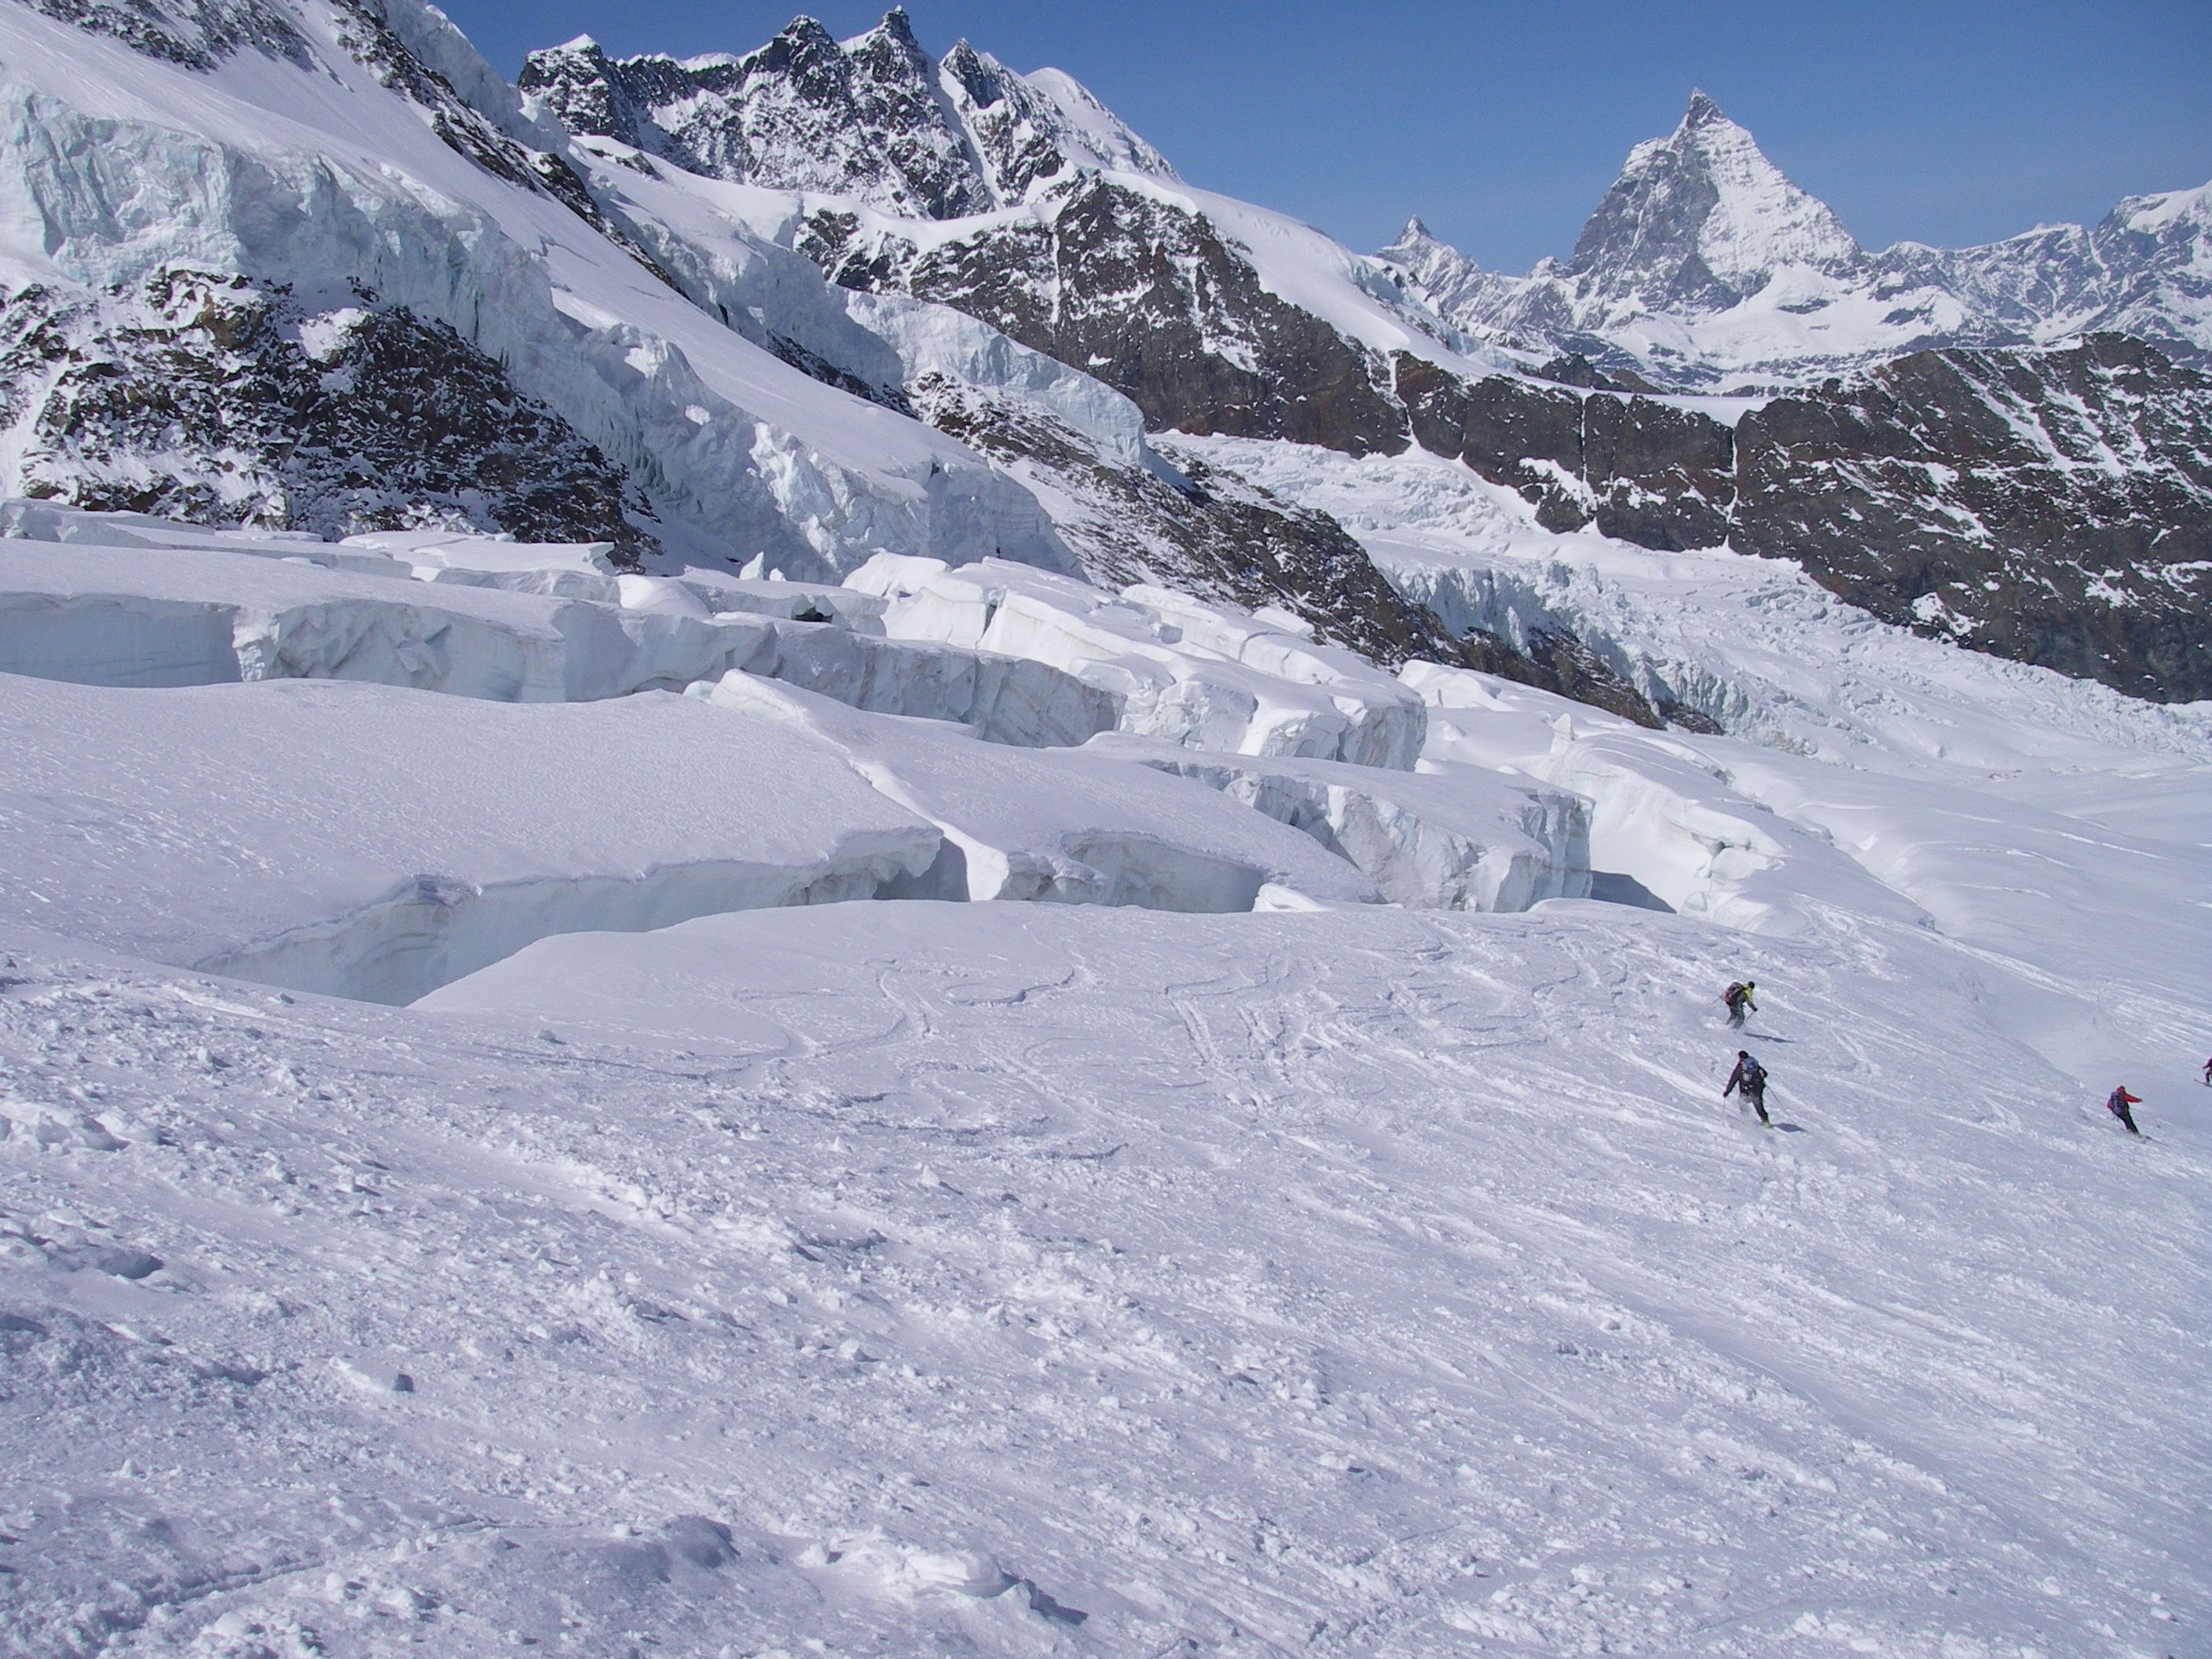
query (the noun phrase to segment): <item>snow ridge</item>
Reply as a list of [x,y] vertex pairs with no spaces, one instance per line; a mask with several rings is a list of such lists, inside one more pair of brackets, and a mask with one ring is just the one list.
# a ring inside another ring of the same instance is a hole
[[610,137],[706,177],[775,189],[826,192],[906,216],[943,221],[988,212],[1026,200],[1040,187],[1083,168],[1119,170],[1173,179],[1169,164],[1073,78],[1054,70],[1022,76],[962,40],[935,65],[922,52],[904,9],[892,9],[873,29],[840,43],[811,18],[799,17],[756,52],[679,61],[659,54],[612,60],[588,37],[530,55],[519,86],[573,133]]

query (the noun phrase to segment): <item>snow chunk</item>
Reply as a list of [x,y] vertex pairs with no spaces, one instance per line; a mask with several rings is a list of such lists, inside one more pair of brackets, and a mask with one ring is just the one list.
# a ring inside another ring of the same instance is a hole
[[156,959],[303,990],[402,1003],[555,932],[648,929],[720,910],[864,897],[931,867],[942,839],[933,827],[867,787],[831,750],[787,725],[732,720],[693,701],[659,694],[578,706],[510,708],[380,686],[289,682],[142,693],[0,676],[0,716],[9,733],[10,810],[0,815],[0,915]]
[[947,842],[945,861],[925,879],[896,890],[893,896],[1103,904],[1200,912],[1252,910],[1269,885],[1328,902],[1373,902],[1376,890],[1352,868],[1282,825],[1210,792],[1089,750],[1012,750],[938,723],[872,715],[792,687],[734,672],[702,694],[714,705],[804,729],[836,747],[878,790],[942,829]]
[[1477,768],[1455,767],[1448,774],[1417,775],[1311,759],[1256,759],[1212,754],[1118,733],[1095,738],[1086,748],[1202,782],[1312,836],[1372,879],[1386,901],[1413,908],[1514,911],[1548,898],[1588,896],[1590,889],[1589,805],[1574,794],[1530,787]]
[[869,566],[874,580],[902,584],[908,594],[888,611],[884,623],[891,636],[935,640],[1048,662],[1121,700],[1121,729],[1195,747],[1238,754],[1305,756],[1408,770],[1419,750],[1426,714],[1419,697],[1353,653],[1316,643],[1235,610],[1158,587],[1133,586],[1117,598],[1075,581],[999,560],[929,574]]

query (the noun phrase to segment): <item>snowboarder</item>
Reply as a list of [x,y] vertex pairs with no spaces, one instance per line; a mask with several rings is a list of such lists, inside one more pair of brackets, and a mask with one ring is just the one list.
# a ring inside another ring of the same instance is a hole
[[1763,1127],[1772,1127],[1763,1100],[1767,1079],[1762,1065],[1747,1052],[1739,1050],[1735,1067],[1723,1091],[1723,1098],[1740,1091],[1742,1098],[1752,1105]]
[[1743,1026],[1747,1012],[1757,1012],[1757,1006],[1752,997],[1756,985],[1751,981],[1732,982],[1724,993],[1723,1000],[1729,1010],[1729,1024],[1733,1029]]
[[2123,1085],[2115,1089],[2106,1102],[2108,1110],[2123,1123],[2130,1133],[2140,1135],[2140,1132],[2132,1117],[2130,1108],[2134,1103],[2141,1103],[2141,1097],[2134,1096]]

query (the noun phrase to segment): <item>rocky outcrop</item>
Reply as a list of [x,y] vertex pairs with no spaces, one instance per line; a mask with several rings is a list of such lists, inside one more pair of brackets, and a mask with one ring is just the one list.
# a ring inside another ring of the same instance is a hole
[[974,151],[937,88],[935,67],[917,46],[903,11],[893,10],[877,28],[842,46],[813,19],[801,16],[755,52],[679,60],[655,56],[614,61],[588,38],[529,57],[518,83],[574,132],[609,136],[704,175],[778,188],[820,191],[869,199],[902,214],[936,219],[983,210],[994,204]]
[[1670,550],[1717,545],[1725,540],[1734,490],[1732,434],[1713,419],[1649,398],[1570,392],[1502,375],[1470,382],[1407,353],[1394,360],[1394,386],[1409,415],[1414,438],[1429,452],[1461,459],[1485,477],[1519,490],[1535,507],[1540,525],[1561,532],[1589,528],[1646,546]]
[[165,268],[134,288],[87,299],[36,286],[9,295],[0,310],[0,415],[21,444],[5,492],[92,508],[153,513],[205,524],[301,530],[325,537],[420,526],[502,532],[532,541],[609,541],[633,553],[646,541],[643,505],[621,471],[556,412],[520,394],[500,366],[449,328],[357,293],[355,306],[317,308],[237,276]]
[[1202,214],[1108,175],[1085,174],[1048,193],[1029,219],[987,222],[971,234],[921,246],[890,231],[864,228],[855,215],[828,209],[810,216],[799,245],[837,283],[866,291],[894,291],[949,305],[985,320],[1021,343],[1093,374],[1133,400],[1151,428],[1293,440],[1357,453],[1402,451],[1407,441],[1407,419],[1387,388],[1383,365],[1325,322],[1267,290],[1248,258]]
[[2038,353],[1944,351],[1906,356],[1856,383],[1774,400],[1737,428],[1739,495],[1729,531],[1739,550],[1794,559],[1831,591],[1887,620],[2164,702],[2212,696],[2212,376],[2179,368],[2142,342],[2107,334],[2069,349]]
[[149,56],[204,72],[240,51],[252,50],[283,58],[304,68],[312,61],[307,41],[281,8],[257,0],[176,0],[160,9],[142,0],[28,0],[34,9],[53,19],[116,40]]

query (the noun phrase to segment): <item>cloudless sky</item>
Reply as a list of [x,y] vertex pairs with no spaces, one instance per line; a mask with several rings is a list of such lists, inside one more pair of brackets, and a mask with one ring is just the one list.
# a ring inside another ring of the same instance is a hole
[[[1409,214],[1492,269],[1522,271],[1544,254],[1565,256],[1632,143],[1672,129],[1692,88],[1702,87],[1798,184],[1828,202],[1862,244],[1972,245],[2059,221],[2094,222],[2124,195],[2192,186],[2212,179],[2212,0],[2021,0],[1759,3],[1746,0],[1466,0],[1462,3],[1339,0],[1097,1],[908,0],[922,46],[939,55],[963,35],[1019,70],[1055,65],[1081,80],[1196,184],[1300,216],[1362,250],[1386,243]],[[527,50],[589,32],[611,52],[747,51],[766,40],[799,8],[744,0],[441,0],[450,15],[510,78]],[[810,10],[842,38],[871,27],[883,4],[817,0]]]

